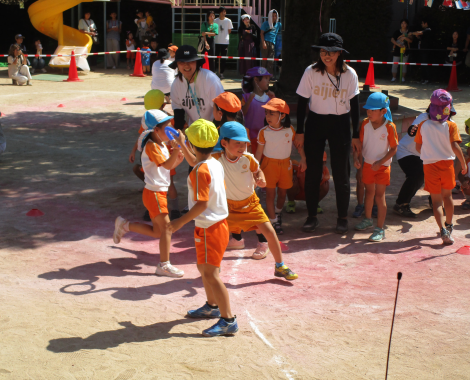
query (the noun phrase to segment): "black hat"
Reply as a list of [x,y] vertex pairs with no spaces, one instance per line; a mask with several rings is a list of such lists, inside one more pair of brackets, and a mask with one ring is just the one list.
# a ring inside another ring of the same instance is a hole
[[157,55],[157,59],[166,59],[170,57],[170,55],[167,49],[162,48],[158,50]]
[[198,56],[197,51],[193,46],[187,45],[183,45],[178,48],[178,49],[175,54],[175,60],[168,66],[175,70],[177,67],[177,62],[191,62],[201,60],[205,59],[204,58]]
[[349,52],[344,49],[343,50],[342,44],[343,46],[343,41],[341,37],[337,34],[333,33],[325,33],[320,36],[318,43],[318,45],[312,45],[312,48],[317,50],[322,49],[323,49],[330,52],[343,51],[349,54]]

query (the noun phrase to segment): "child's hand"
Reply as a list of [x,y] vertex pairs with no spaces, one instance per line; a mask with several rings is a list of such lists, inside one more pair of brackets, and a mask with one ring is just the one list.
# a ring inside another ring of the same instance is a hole
[[266,186],[266,182],[264,178],[262,177],[258,177],[256,180],[256,185],[261,188],[264,188]]
[[272,99],[275,98],[275,93],[269,90],[267,93],[267,94],[271,100]]
[[354,161],[354,167],[357,169],[361,169],[361,164],[359,160],[359,159],[356,158]]
[[380,169],[381,165],[382,164],[378,161],[377,161],[373,163],[371,169],[374,171],[378,171]]
[[181,151],[181,149],[178,153],[177,164],[179,165],[184,159],[184,155]]
[[176,219],[166,225],[167,230],[171,233],[173,233],[177,231],[182,228],[184,224],[181,223],[180,219]]
[[135,159],[135,152],[131,153],[129,157],[129,161],[130,163],[134,163]]
[[178,130],[179,134],[179,136],[175,136],[175,139],[171,141],[177,141],[178,143],[178,145],[183,146],[185,143],[186,137],[184,133],[180,130]]
[[180,149],[179,146],[178,142],[175,140],[170,140],[171,148],[172,146],[173,150],[178,150]]
[[465,165],[462,169],[462,172],[461,170],[462,175],[466,175],[468,171],[468,168],[466,164]]
[[304,159],[301,159],[300,162],[299,167],[300,165],[300,170],[301,172],[305,172],[307,168],[307,165],[305,157]]

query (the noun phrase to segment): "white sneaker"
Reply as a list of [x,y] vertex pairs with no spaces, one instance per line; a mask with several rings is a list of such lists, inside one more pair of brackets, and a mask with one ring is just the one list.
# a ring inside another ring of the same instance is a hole
[[178,277],[183,277],[184,273],[184,271],[180,270],[173,266],[168,262],[163,265],[160,262],[157,266],[155,273],[157,276]]
[[47,73],[46,69],[44,68],[40,70],[42,71],[40,72]]
[[222,74],[220,74],[220,79],[224,79],[224,75]]
[[405,78],[402,77],[402,83],[405,82]]
[[258,243],[257,247],[255,251],[252,255],[252,258],[258,260],[264,259],[269,253],[270,251],[267,242],[258,242]]
[[392,82],[396,82],[396,78],[392,78],[391,81]]
[[244,249],[245,247],[244,240],[243,238],[239,241],[231,237],[229,241],[228,245],[226,249],[229,250],[237,250]]
[[124,224],[128,221],[123,218],[119,216],[118,216],[115,221],[115,228],[113,236],[113,240],[115,244],[119,244],[121,240],[121,239],[128,231],[124,231]]

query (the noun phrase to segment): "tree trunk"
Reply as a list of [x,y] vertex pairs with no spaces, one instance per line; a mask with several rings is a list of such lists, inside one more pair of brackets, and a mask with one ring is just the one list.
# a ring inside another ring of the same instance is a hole
[[[294,95],[301,78],[307,66],[313,62],[313,56],[311,47],[322,33],[328,32],[329,17],[330,6],[331,0],[286,0],[286,13],[283,21],[284,25],[282,55],[282,70],[278,88],[283,94],[283,96]],[[320,12],[321,7],[322,29],[320,33],[320,24],[319,22]]]

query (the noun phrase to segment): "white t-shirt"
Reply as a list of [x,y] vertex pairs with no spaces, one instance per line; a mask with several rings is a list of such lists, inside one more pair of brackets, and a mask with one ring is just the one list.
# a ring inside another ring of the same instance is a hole
[[292,126],[289,128],[284,128],[274,129],[268,125],[263,128],[259,131],[258,138],[258,145],[264,145],[263,155],[269,158],[278,159],[282,160],[290,157],[291,155],[293,141],[295,137],[295,132]]
[[309,98],[309,109],[313,112],[324,115],[332,114],[333,115],[341,115],[350,112],[350,104],[349,100],[360,93],[358,85],[358,77],[354,69],[348,66],[346,72],[340,75],[339,84],[339,93],[335,88],[338,84],[337,78],[326,73],[322,75],[320,71],[316,71],[311,64],[305,71],[297,89],[297,94],[305,98]]
[[8,74],[10,78],[13,76],[17,75],[22,64],[21,63],[21,57],[18,56],[17,63],[15,64],[13,63],[15,59],[14,57],[9,55],[7,60],[8,62]]
[[224,169],[225,177],[227,200],[241,201],[246,199],[253,195],[255,188],[255,182],[253,177],[253,173],[257,173],[259,170],[259,163],[253,155],[249,153],[245,153],[240,157],[233,161],[227,158],[224,152],[222,152],[213,154],[213,157],[221,163]]
[[90,32],[90,28],[94,28],[92,29],[96,30],[96,25],[95,25],[93,20],[91,18],[87,20],[84,19],[80,19],[79,22],[78,28],[79,30],[83,30],[86,32]]
[[149,141],[143,150],[141,156],[141,161],[145,176],[145,187],[151,191],[166,192],[170,184],[170,170],[166,169],[161,165],[169,159],[170,155],[168,150],[165,144],[160,145],[154,142]]
[[195,223],[196,227],[204,228],[208,228],[220,221],[227,218],[228,212],[227,198],[225,189],[224,172],[223,165],[212,157],[207,160],[199,163],[195,166],[189,175],[187,180],[188,188],[188,205],[190,210],[199,201],[204,201],[208,202],[207,207],[200,215],[195,218]]
[[[396,155],[398,161],[399,159],[412,155],[420,157],[419,153],[416,149],[416,144],[414,140],[414,136],[412,137],[406,133],[400,140]],[[412,125],[418,125],[422,122],[429,119],[429,115],[426,113],[422,113],[413,121]]]
[[189,118],[188,122],[188,126],[200,118],[207,120],[213,120],[213,99],[225,91],[219,79],[214,73],[209,70],[204,69],[200,69],[197,75],[195,82],[191,83],[190,87],[199,104],[200,116],[198,113],[197,108],[193,99],[191,92],[188,88],[188,83],[184,76],[182,82],[179,78],[175,78],[171,87],[171,92],[172,106],[173,110],[184,109]]
[[215,36],[215,44],[221,44],[228,45],[229,43],[229,34],[228,30],[233,28],[232,22],[229,18],[225,17],[222,21],[218,18],[217,17],[214,21],[218,26],[218,35]]
[[[391,148],[395,148],[398,144],[398,137],[396,131],[396,127],[393,123],[386,120],[383,125],[376,129],[374,129],[370,121],[366,118],[362,123],[359,137],[362,144],[362,153],[365,162],[372,165],[375,162],[382,159],[388,152]],[[381,165],[385,166],[390,166],[392,159],[391,158]]]
[[170,93],[172,84],[175,78],[175,70],[171,69],[168,65],[172,62],[166,59],[162,64],[160,60],[154,62],[152,69],[152,80],[151,87],[154,91],[157,89],[161,91],[165,94]]

